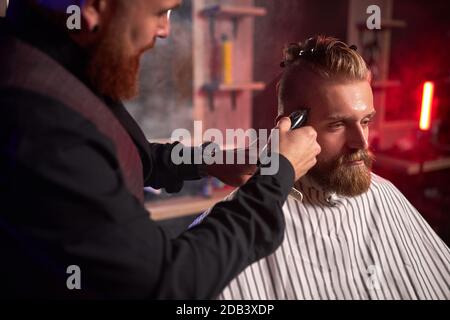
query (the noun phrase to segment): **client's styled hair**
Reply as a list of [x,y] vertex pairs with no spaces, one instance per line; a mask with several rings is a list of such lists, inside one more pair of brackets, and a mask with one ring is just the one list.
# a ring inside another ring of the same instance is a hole
[[295,94],[294,90],[296,89],[295,83],[308,71],[325,80],[350,81],[358,81],[371,80],[371,74],[363,58],[357,51],[356,46],[349,46],[345,43],[335,38],[320,35],[299,43],[291,43],[283,50],[283,60],[280,66],[284,68],[283,73],[277,87],[278,95],[278,113],[282,115],[287,101]]

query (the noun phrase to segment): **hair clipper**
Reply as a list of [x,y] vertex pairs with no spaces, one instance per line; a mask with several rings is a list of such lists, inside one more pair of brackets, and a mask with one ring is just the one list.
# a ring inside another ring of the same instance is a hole
[[290,114],[289,119],[290,117],[291,122],[291,126],[290,130],[298,129],[299,128],[305,125],[306,123],[309,111],[309,109],[305,108],[306,109],[301,109]]

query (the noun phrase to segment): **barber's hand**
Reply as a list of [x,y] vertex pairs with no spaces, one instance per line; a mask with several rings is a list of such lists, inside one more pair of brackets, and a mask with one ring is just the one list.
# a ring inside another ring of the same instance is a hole
[[279,129],[279,141],[278,150],[275,151],[287,158],[291,163],[295,171],[295,181],[307,173],[317,162],[316,157],[320,152],[322,150],[316,140],[317,134],[315,130],[310,126],[307,126],[292,130],[290,130],[291,121],[288,117],[284,117],[279,120],[275,129]]
[[[248,164],[250,161],[246,161],[247,164],[213,164],[207,166],[206,169],[208,175],[215,177],[220,180],[224,183],[231,186],[237,187],[242,185],[246,183],[253,175],[256,171],[257,167],[256,164]],[[236,162],[238,150],[246,152],[246,159],[248,159],[248,149],[244,150],[240,149],[236,149],[232,150],[226,150],[222,151],[224,161],[226,158],[226,153],[233,153],[235,161]],[[255,163],[255,161],[251,163]]]

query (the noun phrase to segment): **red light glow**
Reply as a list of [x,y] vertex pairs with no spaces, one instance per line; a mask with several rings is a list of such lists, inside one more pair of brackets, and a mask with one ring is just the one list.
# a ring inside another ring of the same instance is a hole
[[425,82],[423,87],[422,102],[420,120],[419,126],[421,130],[429,130],[430,126],[431,112],[432,104],[433,100],[434,84],[433,82],[429,81]]

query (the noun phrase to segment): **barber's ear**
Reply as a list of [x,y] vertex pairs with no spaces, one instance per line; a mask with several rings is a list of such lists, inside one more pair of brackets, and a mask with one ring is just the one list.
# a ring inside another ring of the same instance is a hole
[[94,32],[101,28],[102,28],[102,23],[104,23],[108,9],[108,5],[111,5],[105,0],[85,0],[82,5],[81,10],[82,17],[88,31]]

